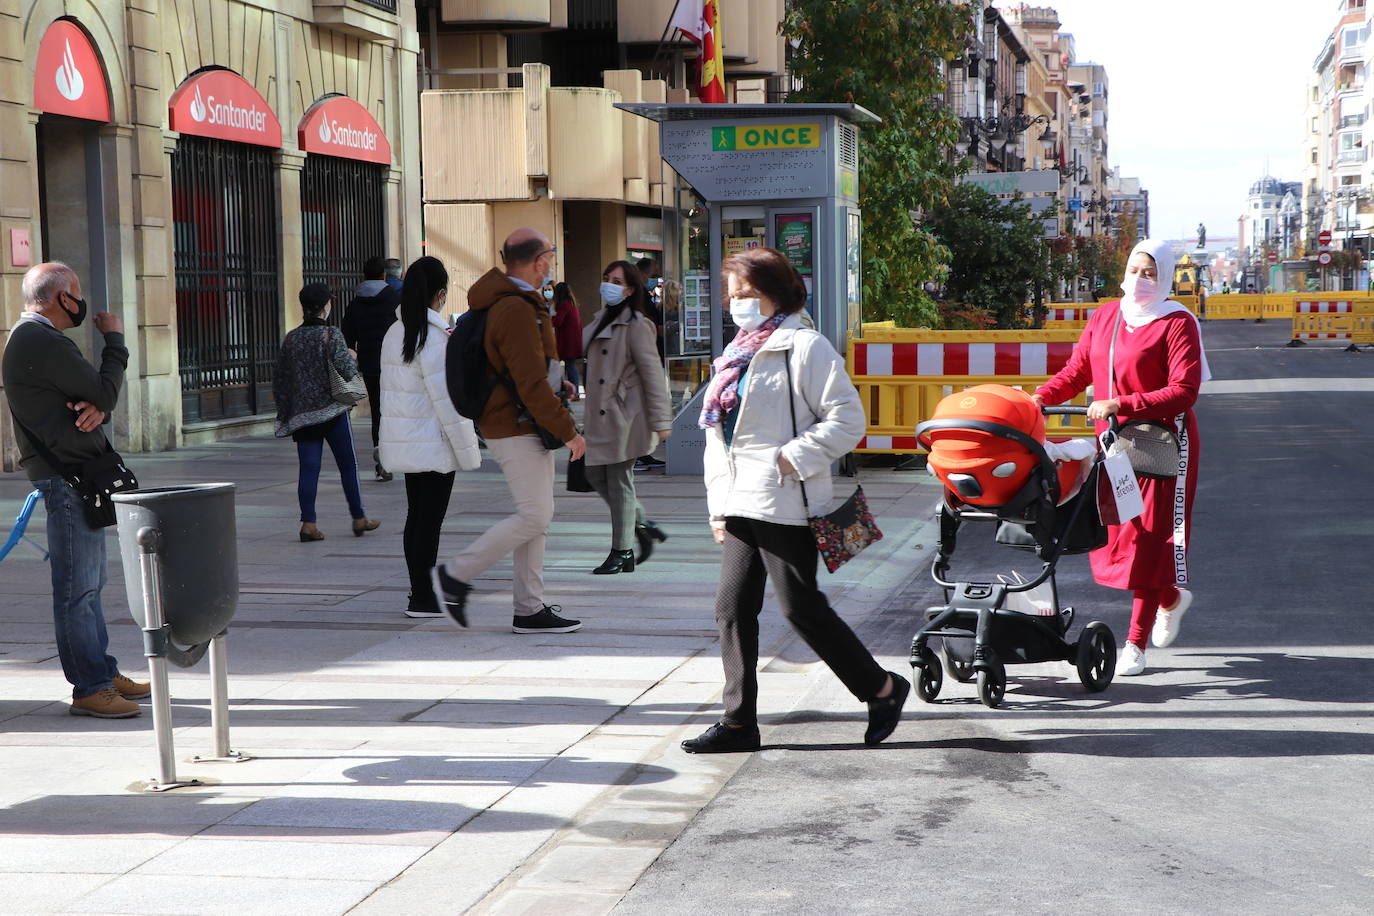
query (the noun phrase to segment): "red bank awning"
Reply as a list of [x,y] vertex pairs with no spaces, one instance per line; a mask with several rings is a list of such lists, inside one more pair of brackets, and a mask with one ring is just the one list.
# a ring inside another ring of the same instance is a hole
[[60,19],[53,22],[44,34],[38,49],[34,88],[34,106],[43,112],[103,122],[110,121],[109,88],[100,59],[87,34],[72,20]]
[[169,122],[172,130],[187,134],[278,148],[282,146],[282,135],[279,121],[266,102],[253,86],[232,70],[214,69],[200,72],[183,83],[171,97]]
[[391,147],[379,124],[361,104],[347,96],[337,95],[321,99],[307,111],[298,128],[298,143],[302,151],[360,160],[387,165],[391,165]]

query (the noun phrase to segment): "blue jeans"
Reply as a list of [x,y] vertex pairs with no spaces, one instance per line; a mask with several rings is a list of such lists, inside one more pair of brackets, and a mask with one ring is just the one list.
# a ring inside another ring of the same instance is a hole
[[300,440],[296,442],[299,462],[298,498],[302,523],[316,523],[315,503],[322,460],[324,442],[328,443],[338,468],[352,519],[366,518],[362,500],[354,445],[348,411],[328,423],[324,439]]
[[108,637],[101,604],[101,590],[106,583],[106,529],[92,529],[85,520],[82,500],[64,479],[55,477],[36,481],[35,485],[43,494],[47,516],[47,534],[53,593],[53,610],[57,648],[65,676],[73,686],[73,697],[79,699],[111,686],[118,669],[116,660],[107,654]]

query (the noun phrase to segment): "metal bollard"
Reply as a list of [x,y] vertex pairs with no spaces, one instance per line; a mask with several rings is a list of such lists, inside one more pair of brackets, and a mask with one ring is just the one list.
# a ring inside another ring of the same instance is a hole
[[193,762],[242,762],[253,759],[248,755],[230,749],[228,706],[227,630],[212,637],[209,652],[212,689],[211,718],[215,753],[211,755],[197,755],[192,758]]
[[151,702],[159,764],[158,776],[148,781],[145,791],[160,792],[181,787],[202,785],[198,780],[177,781],[175,766],[175,753],[172,732],[170,696],[166,664],[166,648],[170,632],[163,615],[160,550],[162,533],[153,527],[139,528],[136,538],[139,547],[142,591],[147,615],[144,628],[144,653],[148,660],[152,693]]

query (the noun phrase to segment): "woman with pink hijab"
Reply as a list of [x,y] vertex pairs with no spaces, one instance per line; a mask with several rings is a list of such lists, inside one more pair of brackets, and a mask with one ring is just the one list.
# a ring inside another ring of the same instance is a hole
[[1187,556],[1198,473],[1199,438],[1194,407],[1202,382],[1210,378],[1197,320],[1183,305],[1170,299],[1175,258],[1167,242],[1147,238],[1132,249],[1121,285],[1124,295],[1118,302],[1107,302],[1093,312],[1068,364],[1033,395],[1038,403],[1054,405],[1064,403],[1092,386],[1094,399],[1087,409],[1100,434],[1114,414],[1120,422],[1135,419],[1154,421],[1174,429],[1180,444],[1180,473],[1176,479],[1139,478],[1145,512],[1125,524],[1109,526],[1109,543],[1089,556],[1097,583],[1133,592],[1130,629],[1115,674],[1129,677],[1144,673],[1146,639],[1163,648],[1176,640],[1182,619],[1192,602]]

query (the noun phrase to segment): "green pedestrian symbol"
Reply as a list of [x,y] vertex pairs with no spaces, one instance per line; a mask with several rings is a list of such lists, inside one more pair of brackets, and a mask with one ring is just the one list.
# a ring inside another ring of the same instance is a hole
[[712,144],[713,150],[736,150],[736,127],[717,127],[712,129]]

